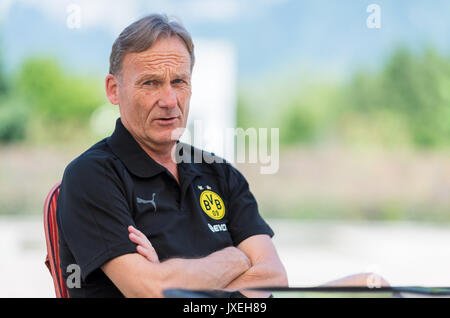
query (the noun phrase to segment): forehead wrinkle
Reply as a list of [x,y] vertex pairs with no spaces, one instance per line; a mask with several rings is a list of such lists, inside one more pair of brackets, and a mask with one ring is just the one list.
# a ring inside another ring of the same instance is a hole
[[149,52],[131,53],[124,58],[128,58],[128,63],[135,71],[134,80],[138,80],[148,76],[167,78],[167,76],[180,75],[190,78],[190,57],[188,53],[184,54],[180,54],[178,51],[170,50],[164,50],[166,51]]
[[153,61],[145,63],[146,64],[141,65],[141,71],[139,75],[140,78],[147,76],[151,76],[163,78],[170,77],[175,75],[176,76],[182,75],[184,77],[189,76],[190,72],[189,73],[189,68],[186,64],[182,63],[178,63],[172,60],[156,60],[158,61]]
[[184,55],[173,53],[167,52],[169,53],[148,53],[144,55],[138,56],[136,58],[136,62],[144,64],[154,65],[157,64],[165,64],[174,65],[188,63],[189,59]]
[[161,80],[174,77],[181,78],[190,79],[190,73],[184,69],[179,67],[169,68],[156,67],[146,66],[143,72],[138,73],[136,77],[135,76],[136,81],[140,81],[146,79],[161,79]]

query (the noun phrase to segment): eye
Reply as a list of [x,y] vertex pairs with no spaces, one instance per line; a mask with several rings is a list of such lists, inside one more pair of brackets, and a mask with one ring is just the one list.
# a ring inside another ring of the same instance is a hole
[[174,84],[178,84],[185,83],[185,81],[181,79],[176,79],[171,82]]
[[153,85],[154,83],[154,81],[150,80],[145,82],[144,81],[143,85]]

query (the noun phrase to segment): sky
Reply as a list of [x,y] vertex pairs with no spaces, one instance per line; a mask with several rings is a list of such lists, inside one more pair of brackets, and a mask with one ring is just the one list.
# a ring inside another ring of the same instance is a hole
[[[149,13],[165,13],[181,20],[194,38],[219,39],[228,41],[235,46],[238,57],[238,74],[240,79],[253,80],[300,68],[332,76],[349,74],[356,67],[376,67],[397,46],[401,44],[417,49],[429,44],[448,56],[450,52],[450,1],[444,0],[423,1],[418,0],[374,1],[352,0],[343,1],[329,0],[191,0],[130,0],[126,1],[108,0],[1,0],[0,5],[0,41],[7,70],[13,70],[26,56],[49,55],[57,57],[67,69],[97,74],[107,73],[109,55],[112,43],[122,29],[135,20]],[[369,29],[365,23],[370,14],[365,10],[372,3],[379,5],[381,28]],[[73,12],[73,5],[79,8],[80,28],[68,28],[68,20]]]

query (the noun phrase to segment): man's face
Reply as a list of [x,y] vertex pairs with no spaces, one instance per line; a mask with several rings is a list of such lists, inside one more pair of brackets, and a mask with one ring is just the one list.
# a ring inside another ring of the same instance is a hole
[[129,53],[124,56],[117,94],[122,122],[139,143],[155,148],[173,143],[172,132],[178,128],[185,128],[189,110],[189,104],[191,93],[191,64],[190,55],[183,41],[176,36],[159,38],[148,50],[138,53]]

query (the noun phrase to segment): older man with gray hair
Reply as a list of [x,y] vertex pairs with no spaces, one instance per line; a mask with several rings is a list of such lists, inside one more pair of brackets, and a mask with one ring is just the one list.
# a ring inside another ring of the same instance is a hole
[[[110,70],[105,82],[107,96],[111,103],[119,106],[120,114],[114,133],[96,144],[70,163],[64,173],[58,204],[57,217],[60,236],[60,254],[61,266],[67,280],[66,268],[71,264],[80,265],[82,280],[80,288],[68,288],[71,297],[160,297],[165,289],[178,288],[234,291],[253,286],[288,286],[287,275],[272,242],[273,231],[260,215],[254,198],[244,177],[234,167],[213,155],[194,148],[181,148],[183,158],[192,158],[200,152],[202,158],[210,158],[199,163],[188,160],[176,161],[172,156],[174,147],[178,144],[176,132],[186,127],[191,93],[191,76],[194,65],[194,46],[190,35],[182,25],[163,16],[155,14],[144,17],[125,28],[113,44],[110,60]],[[246,291],[243,295],[265,297],[268,293]]]
[[[179,132],[186,127],[191,93],[191,76],[194,64],[194,46],[190,35],[182,25],[163,16],[155,14],[144,17],[125,28],[113,44],[110,60],[110,70],[105,80],[106,94],[111,103],[119,106],[120,112],[113,134],[94,145],[70,163],[65,170],[58,200],[57,217],[60,240],[60,261],[64,279],[67,283],[69,266],[77,264],[81,271],[81,286],[67,285],[70,297],[161,297],[165,289],[173,288],[242,291],[238,296],[267,297],[270,293],[243,290],[250,287],[288,286],[287,276],[271,238],[275,234],[259,214],[257,204],[243,175],[228,163],[210,153],[190,147],[177,147]],[[337,285],[365,285],[368,275],[359,275],[330,283]],[[177,154],[188,160],[173,160],[174,148]],[[204,158],[202,162],[194,162],[194,158]]]

